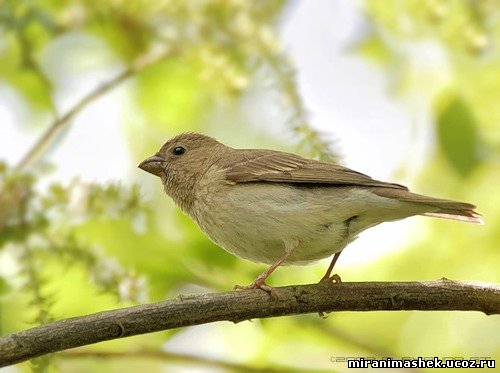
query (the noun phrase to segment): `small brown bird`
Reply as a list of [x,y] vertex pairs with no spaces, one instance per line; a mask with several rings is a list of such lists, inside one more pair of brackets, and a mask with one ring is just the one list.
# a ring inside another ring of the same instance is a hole
[[386,221],[393,221],[416,215],[433,216],[481,224],[482,220],[472,204],[440,199],[412,193],[405,186],[375,180],[366,175],[338,165],[308,159],[286,152],[258,149],[234,149],[204,135],[195,133],[185,133],[172,138],[163,145],[159,152],[140,163],[140,168],[161,178],[165,191],[185,213],[195,220],[203,232],[213,241],[227,251],[239,257],[259,263],[271,264],[269,268],[247,286],[235,286],[240,289],[259,288],[272,293],[272,288],[265,283],[268,276],[281,264],[304,265],[335,254],[327,271],[321,281],[341,281],[339,276],[330,274],[342,250],[364,230]]

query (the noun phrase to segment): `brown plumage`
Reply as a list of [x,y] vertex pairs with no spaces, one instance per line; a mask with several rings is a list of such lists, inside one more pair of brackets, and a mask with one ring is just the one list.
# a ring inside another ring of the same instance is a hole
[[[175,137],[165,143],[158,153],[142,162],[139,167],[161,178],[166,192],[179,206],[197,222],[200,227],[212,240],[231,253],[256,262],[272,263],[271,267],[250,286],[270,290],[263,280],[280,264],[305,264],[335,254],[334,263],[340,251],[362,231],[385,221],[393,221],[415,215],[424,215],[478,223],[482,223],[480,215],[472,204],[424,196],[410,192],[405,186],[375,180],[366,175],[338,165],[304,158],[290,153],[259,149],[235,149],[227,146],[210,137],[195,133],[186,133]],[[324,278],[329,278],[333,264]]]
[[268,150],[239,150],[244,157],[244,161],[240,160],[227,166],[226,176],[228,180],[236,183],[249,182],[277,182],[295,184],[343,185],[365,187],[370,187],[372,192],[383,197],[396,199],[403,201],[428,205],[431,210],[423,215],[466,221],[478,224],[482,223],[480,215],[473,210],[477,207],[471,204],[430,197],[413,193],[403,185],[378,181],[366,175],[348,168],[333,164],[304,158],[290,153]]

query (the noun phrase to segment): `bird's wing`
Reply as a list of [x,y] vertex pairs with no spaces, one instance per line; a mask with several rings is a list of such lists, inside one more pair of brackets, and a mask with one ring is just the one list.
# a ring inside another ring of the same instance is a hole
[[406,187],[398,184],[388,183],[375,180],[368,176],[350,169],[337,165],[308,159],[289,153],[267,150],[254,151],[242,151],[237,159],[229,163],[226,168],[226,177],[229,181],[237,183],[250,182],[275,182],[309,184],[319,184],[342,185],[363,186],[393,188],[397,189],[408,190]]

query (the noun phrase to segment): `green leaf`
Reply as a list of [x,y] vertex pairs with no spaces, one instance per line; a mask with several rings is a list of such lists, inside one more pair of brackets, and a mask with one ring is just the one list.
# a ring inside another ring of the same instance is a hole
[[386,65],[394,59],[394,55],[386,43],[382,41],[378,35],[370,35],[355,47],[356,51],[369,60],[377,64],[382,65]]
[[152,66],[138,76],[139,86],[138,99],[141,107],[146,115],[153,124],[159,125],[162,130],[167,129],[174,132],[188,128],[192,128],[206,113],[207,96],[205,88],[198,79],[199,71],[193,66],[177,60],[169,60]]
[[34,109],[53,109],[53,104],[51,96],[52,92],[52,88],[51,84],[38,66],[29,64],[24,55],[22,49],[18,42],[11,34],[3,39],[4,47],[0,54],[0,80],[3,80],[9,84],[15,89],[18,90]]
[[439,112],[437,119],[437,131],[438,143],[446,158],[457,172],[464,177],[468,176],[475,168],[478,164],[480,160],[479,153],[479,140],[477,130],[477,122],[467,104],[461,97],[455,95],[449,99]]

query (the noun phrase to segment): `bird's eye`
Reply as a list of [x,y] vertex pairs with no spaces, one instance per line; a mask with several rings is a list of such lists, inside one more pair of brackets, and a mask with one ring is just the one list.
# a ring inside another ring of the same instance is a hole
[[172,152],[174,155],[179,156],[185,153],[186,151],[186,149],[184,147],[180,146],[176,147],[172,150]]

